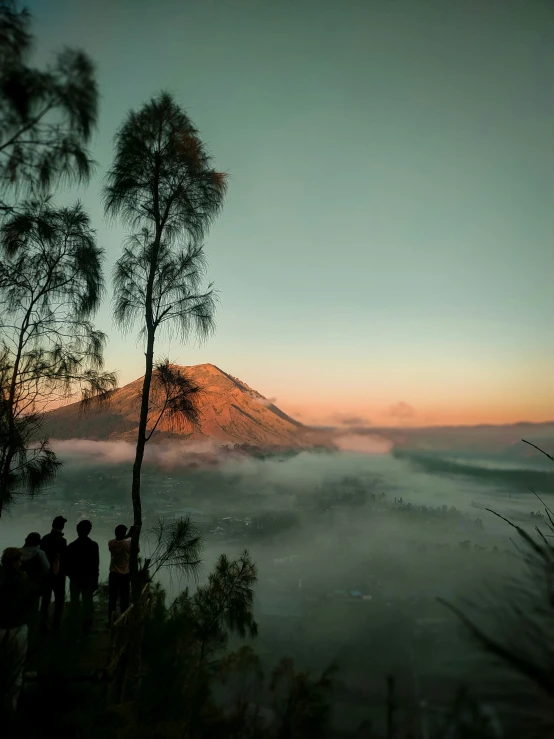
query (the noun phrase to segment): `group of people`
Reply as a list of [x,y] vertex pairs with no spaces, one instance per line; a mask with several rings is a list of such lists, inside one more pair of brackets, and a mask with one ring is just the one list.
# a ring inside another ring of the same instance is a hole
[[[65,605],[67,579],[69,581],[70,605],[77,622],[82,611],[81,629],[86,637],[91,633],[94,613],[93,597],[99,586],[100,557],[98,543],[91,539],[92,523],[82,519],[76,526],[77,538],[68,544],[63,531],[68,520],[61,515],[53,519],[51,532],[42,537],[36,531],[27,535],[23,548],[9,547],[2,552],[0,572],[0,675],[3,709],[14,713],[22,684],[23,669],[27,656],[28,644],[40,639],[50,628],[50,605],[53,596],[54,604],[51,628],[56,633],[60,628]],[[107,542],[111,557],[108,587],[108,627],[119,604],[121,614],[128,609],[130,597],[130,578],[129,567],[132,530],[121,524],[115,528],[115,538]]]

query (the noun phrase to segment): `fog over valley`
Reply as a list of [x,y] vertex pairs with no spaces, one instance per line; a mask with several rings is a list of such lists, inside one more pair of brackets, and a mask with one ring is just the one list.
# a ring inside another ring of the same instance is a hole
[[[189,516],[202,534],[203,548],[198,584],[163,569],[159,576],[171,599],[184,588],[204,583],[221,552],[235,558],[247,547],[259,569],[254,609],[261,628],[255,646],[268,668],[285,652],[299,665],[315,670],[338,663],[343,694],[334,707],[347,726],[371,704],[371,695],[384,697],[384,675],[397,671],[401,690],[409,690],[415,675],[437,696],[468,678],[475,684],[475,660],[482,664],[478,674],[491,690],[491,660],[479,654],[453,614],[436,600],[437,596],[459,605],[466,598],[494,610],[499,595],[525,571],[513,545],[513,529],[488,508],[529,529],[545,520],[543,506],[531,489],[549,506],[554,496],[554,473],[540,453],[525,457],[521,453],[480,455],[464,450],[397,450],[384,436],[351,433],[348,446],[366,451],[294,451],[249,453],[211,443],[168,441],[148,446],[143,477],[144,533],[158,520]],[[0,521],[1,546],[20,545],[31,530],[47,533],[53,516],[63,514],[68,520],[65,536],[72,541],[77,521],[85,517],[93,522],[92,538],[100,543],[102,577],[107,577],[109,558],[107,543],[117,523],[132,523],[129,486],[134,448],[127,441],[64,440],[53,444],[64,464],[56,480],[35,501],[19,500]],[[153,546],[151,537],[142,544],[145,556]],[[431,658],[427,640],[437,644]],[[363,675],[371,663],[371,678]]]

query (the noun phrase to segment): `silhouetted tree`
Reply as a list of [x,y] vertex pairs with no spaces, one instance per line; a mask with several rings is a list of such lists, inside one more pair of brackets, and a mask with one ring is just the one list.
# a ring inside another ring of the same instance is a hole
[[[154,363],[154,346],[157,333],[162,327],[186,340],[192,333],[205,338],[213,328],[214,297],[211,285],[201,290],[205,267],[201,241],[222,205],[226,187],[224,175],[215,171],[192,123],[169,94],[162,93],[137,112],[131,112],[115,136],[115,155],[104,192],[106,214],[120,217],[131,228],[132,233],[116,266],[114,278],[114,301],[115,317],[122,329],[129,329],[139,319],[142,324],[141,334],[145,341],[145,368],[132,485],[134,520],[130,566],[135,602],[139,598],[138,545],[142,525],[141,490],[141,471],[145,445],[151,435],[148,431]],[[196,420],[193,404],[189,402],[191,388],[183,384],[181,402],[176,395],[172,408],[186,420]],[[165,371],[169,376],[171,368],[168,363]]]
[[[182,727],[198,727],[211,703],[211,683],[219,669],[221,656],[231,633],[244,637],[257,635],[257,626],[252,613],[253,589],[257,576],[256,568],[246,550],[237,560],[229,560],[225,555],[221,556],[207,582],[192,593],[186,588],[168,608],[165,604],[165,595],[159,587],[155,591],[155,601],[147,619],[144,643],[144,677],[137,706],[139,716],[148,724],[163,722],[180,726],[181,735],[190,736]],[[173,677],[169,682],[164,678],[169,674]]]
[[252,614],[253,596],[253,586],[257,579],[257,569],[247,550],[236,560],[229,560],[226,555],[221,555],[214,570],[210,575],[207,584],[197,589],[191,601],[195,622],[195,634],[199,647],[198,665],[202,667],[211,654],[222,649],[226,644],[229,632],[233,632],[242,637],[248,636],[252,637],[257,635],[257,625]]
[[46,440],[40,438],[44,407],[81,390],[83,405],[107,399],[117,383],[113,373],[103,371],[103,352],[106,336],[95,328],[90,320],[99,306],[103,287],[101,266],[102,250],[97,246],[88,216],[79,204],[56,210],[48,204],[27,203],[22,210],[5,221],[0,231],[0,514],[15,492],[36,492],[55,475],[59,462]]
[[260,707],[266,686],[260,660],[251,647],[246,645],[224,657],[218,667],[217,678],[227,689],[227,710],[222,710],[216,725],[225,727],[220,736],[250,739],[258,738],[283,739],[308,739],[333,735],[330,725],[331,702],[336,666],[330,666],[318,676],[312,676],[309,672],[296,669],[291,658],[283,658],[271,673],[267,689],[271,717],[263,716]]
[[217,680],[226,688],[227,696],[227,701],[230,705],[230,710],[226,714],[226,736],[233,737],[263,736],[264,726],[260,716],[260,703],[262,696],[264,684],[264,676],[259,657],[250,645],[243,645],[237,650],[226,655],[219,664],[217,674]]
[[330,698],[336,667],[333,665],[324,670],[317,679],[312,678],[308,672],[295,670],[293,661],[289,658],[284,658],[274,670],[270,682],[270,688],[275,716],[275,726],[271,734],[276,739],[299,739],[305,737],[324,737],[329,729],[330,709]]
[[0,0],[0,215],[10,212],[19,198],[46,192],[61,178],[88,179],[92,165],[86,147],[97,120],[98,93],[92,62],[82,51],[66,49],[58,54],[53,65],[43,70],[30,66],[28,60],[34,43],[30,28],[31,18],[27,10],[20,10],[14,0]]

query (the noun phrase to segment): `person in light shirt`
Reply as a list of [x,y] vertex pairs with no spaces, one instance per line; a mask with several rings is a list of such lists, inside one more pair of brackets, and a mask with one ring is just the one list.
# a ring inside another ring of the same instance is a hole
[[115,539],[109,540],[108,545],[111,556],[109,579],[109,624],[111,627],[113,614],[116,610],[118,600],[121,614],[125,612],[129,606],[130,598],[130,575],[129,566],[131,547],[131,543],[132,527],[127,533],[127,527],[124,525],[118,525],[115,529]]

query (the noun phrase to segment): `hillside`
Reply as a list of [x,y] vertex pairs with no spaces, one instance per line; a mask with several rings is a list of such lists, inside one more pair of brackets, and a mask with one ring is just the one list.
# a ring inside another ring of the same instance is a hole
[[[245,444],[267,448],[309,448],[315,445],[322,434],[292,419],[257,391],[210,363],[179,368],[202,388],[200,403],[200,423],[198,428],[170,426],[161,422],[153,439],[182,438],[198,441],[211,440],[224,444]],[[135,440],[138,423],[142,377],[117,390],[106,407],[81,414],[78,402],[64,406],[46,413],[45,430],[52,439]]]

